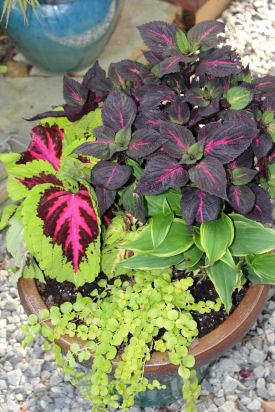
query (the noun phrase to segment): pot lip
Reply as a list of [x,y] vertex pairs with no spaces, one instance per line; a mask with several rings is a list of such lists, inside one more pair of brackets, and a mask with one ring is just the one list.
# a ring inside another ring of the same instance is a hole
[[[269,285],[255,284],[251,284],[242,300],[232,314],[218,327],[201,338],[194,341],[189,348],[189,353],[195,357],[195,362],[196,368],[208,363],[217,358],[224,352],[235,344],[245,334],[260,312],[266,300],[269,288]],[[18,289],[22,305],[28,314],[34,313],[38,316],[39,310],[47,308],[39,293],[34,279],[20,278],[18,282]],[[169,359],[168,352],[154,352],[145,366],[145,372],[154,372],[160,368],[167,372],[172,372],[178,369],[178,365],[172,365]],[[56,341],[64,350],[68,350],[69,347],[74,341],[83,346],[83,341],[76,337],[72,338],[64,334],[60,339]],[[116,358],[112,361],[114,369],[117,366],[119,359]],[[54,326],[48,321],[47,324],[52,327]]]

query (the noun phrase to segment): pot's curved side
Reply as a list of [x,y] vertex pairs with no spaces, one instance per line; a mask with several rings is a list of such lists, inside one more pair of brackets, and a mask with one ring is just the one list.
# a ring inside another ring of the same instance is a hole
[[[203,337],[195,341],[191,347],[190,353],[195,356],[196,364],[196,368],[207,364],[221,355],[227,350],[233,346],[243,337],[255,320],[261,311],[266,300],[269,288],[269,285],[256,285],[252,284],[239,305],[226,321],[214,330]],[[33,313],[38,316],[39,311],[47,307],[39,294],[34,280],[21,278],[18,283],[18,287],[20,298],[25,310],[29,314]],[[170,363],[167,352],[163,353],[155,352],[145,367],[145,371],[147,375],[155,374],[166,375],[177,371],[177,366]],[[67,351],[71,344],[76,341],[82,346],[84,341],[78,338],[74,338],[64,335],[56,342],[61,346],[64,351]],[[113,362],[114,367],[117,365],[118,359],[116,358]],[[53,327],[50,322],[46,322],[49,326]]]

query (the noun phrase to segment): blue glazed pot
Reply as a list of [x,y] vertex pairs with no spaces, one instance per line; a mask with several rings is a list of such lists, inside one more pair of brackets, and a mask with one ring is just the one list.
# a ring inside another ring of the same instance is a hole
[[[17,1],[12,8],[7,26],[5,30],[9,37],[13,40],[17,47],[28,60],[34,65],[47,72],[63,74],[78,71],[87,67],[93,63],[103,48],[112,31],[117,17],[118,11],[119,0],[57,0],[50,2],[47,0],[40,1],[41,9],[37,8],[37,14],[40,22],[36,17],[31,7],[28,4],[26,14],[28,23],[24,23],[24,17]],[[0,16],[2,12],[4,0],[0,0]],[[2,24],[5,27],[5,17]]]

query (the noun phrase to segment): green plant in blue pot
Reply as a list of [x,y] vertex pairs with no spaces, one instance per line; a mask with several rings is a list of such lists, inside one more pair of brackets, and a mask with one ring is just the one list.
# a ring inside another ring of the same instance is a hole
[[118,14],[119,0],[42,0],[22,1],[0,0],[0,15],[2,12],[2,21],[3,27],[17,47],[32,64],[47,72],[64,74],[82,70],[92,64],[103,48],[112,31]]
[[[107,75],[97,62],[87,73],[81,83],[69,78],[64,79],[65,105],[33,117],[40,122],[31,131],[32,140],[26,151],[20,154],[1,154],[0,159],[7,164],[9,196],[16,202],[4,210],[0,227],[9,223],[7,247],[14,257],[17,270],[13,277],[18,284],[21,300],[30,317],[22,329],[26,335],[22,345],[31,344],[35,334],[40,333],[45,337],[44,348],[54,352],[58,363],[80,389],[85,399],[92,401],[92,412],[107,411],[109,406],[127,411],[134,404],[144,407],[168,404],[182,397],[186,412],[195,412],[201,368],[233,346],[246,332],[264,305],[269,284],[275,284],[275,232],[262,224],[273,223],[270,197],[274,197],[274,129],[275,87],[274,76],[254,80],[230,46],[218,46],[225,25],[215,21],[205,21],[193,27],[186,35],[174,25],[157,21],[138,27],[149,50],[144,52],[148,65],[129,60],[111,64]],[[218,327],[208,327],[215,314],[221,323]],[[86,364],[86,371],[78,370],[78,362]],[[57,294],[49,301],[49,291]]]

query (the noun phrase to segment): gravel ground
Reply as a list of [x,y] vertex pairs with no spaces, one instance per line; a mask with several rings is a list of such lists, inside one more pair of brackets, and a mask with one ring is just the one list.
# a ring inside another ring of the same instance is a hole
[[[4,232],[0,233],[0,282],[0,412],[84,412],[90,410],[90,405],[83,402],[80,394],[57,369],[53,355],[42,350],[42,339],[36,339],[32,345],[25,350],[21,346],[23,335],[19,327],[27,318],[20,304],[16,287],[8,282],[8,272],[3,268],[14,265],[12,260],[7,257],[4,244]],[[261,400],[275,401],[275,287],[271,287],[269,299],[260,317],[243,340],[236,347],[210,366],[208,373],[202,384],[202,390],[197,406],[199,412],[214,412],[261,411]],[[243,62],[250,65],[252,71],[261,75],[269,73],[275,74],[272,64],[274,57],[275,31],[272,25],[272,18],[275,14],[275,5],[269,0],[235,0],[220,18],[227,24],[229,42],[244,57]],[[174,412],[184,411],[181,400],[171,405],[161,408],[145,408],[144,412]],[[141,408],[132,408],[130,412],[140,412]]]

